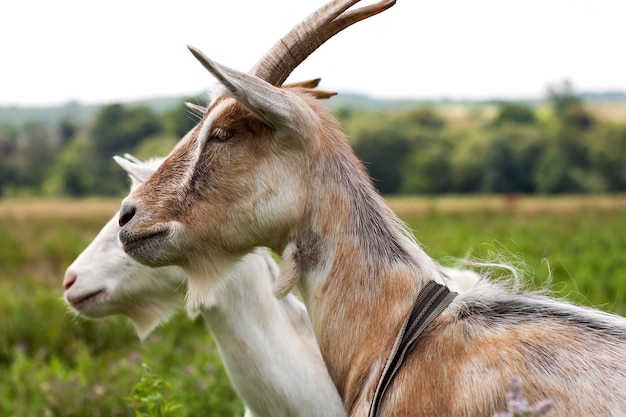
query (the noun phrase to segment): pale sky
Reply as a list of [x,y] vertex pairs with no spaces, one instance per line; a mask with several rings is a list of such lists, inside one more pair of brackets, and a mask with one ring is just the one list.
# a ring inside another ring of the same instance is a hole
[[[322,77],[322,88],[345,92],[358,92],[382,98],[484,98],[496,96],[514,98],[543,96],[547,85],[569,79],[577,90],[626,90],[626,0],[399,0],[391,9],[345,30],[322,46],[292,74],[291,81]],[[85,103],[102,103],[163,96],[194,94],[205,90],[215,82],[186,49],[187,43],[196,46],[215,61],[246,72],[266,50],[295,24],[327,0],[181,0],[174,1],[120,0],[99,1],[57,0],[7,0],[0,4],[0,105],[55,105],[75,100]]]

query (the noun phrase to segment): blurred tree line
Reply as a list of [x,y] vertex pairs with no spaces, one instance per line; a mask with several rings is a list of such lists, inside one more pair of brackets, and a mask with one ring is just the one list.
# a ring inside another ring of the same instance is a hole
[[[417,107],[406,110],[367,111],[344,107],[334,109],[334,113],[344,128],[356,153],[364,162],[380,192],[384,194],[487,193],[586,193],[626,191],[626,124],[596,119],[567,81],[548,89],[546,100],[549,105],[548,111],[514,102],[499,102],[494,115],[487,118],[477,116],[473,123],[452,122],[433,107]],[[104,106],[89,124],[79,125],[69,118],[63,119],[53,129],[37,122],[29,122],[17,127],[8,125],[0,126],[0,196],[33,195],[59,196],[122,195],[127,191],[127,181],[111,157],[129,152],[141,158],[166,155],[180,138],[198,121],[198,117],[184,107],[182,102],[172,110],[158,114],[146,107],[115,104]],[[184,101],[198,101],[187,97]]]
[[0,126],[0,196],[40,195],[47,196],[66,196],[75,197],[91,195],[122,195],[127,192],[128,182],[125,175],[112,159],[112,155],[122,155],[128,152],[142,159],[158,156],[166,156],[180,138],[199,121],[199,117],[183,106],[184,101],[197,102],[196,98],[187,98],[171,111],[158,114],[146,106],[128,106],[117,104],[103,106],[92,121],[82,126],[69,118],[64,118],[55,126],[51,128],[40,122],[29,122],[18,128],[8,125]]
[[500,102],[494,115],[486,120],[478,117],[476,123],[450,123],[433,108],[423,107],[395,113],[373,113],[355,112],[345,109],[336,112],[349,137],[356,154],[364,161],[379,190],[384,194],[495,193],[555,194],[560,193],[605,193],[626,191],[626,124],[596,119],[568,81],[548,88],[546,100],[549,109],[539,112],[537,108],[513,102]]

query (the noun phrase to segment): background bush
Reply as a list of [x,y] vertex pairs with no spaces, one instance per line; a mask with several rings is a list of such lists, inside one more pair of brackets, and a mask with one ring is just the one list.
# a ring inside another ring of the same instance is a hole
[[[545,100],[532,102],[490,102],[451,104],[444,101],[430,104],[406,103],[402,106],[367,108],[365,100],[353,103],[351,108],[341,104],[342,95],[325,102],[340,121],[356,153],[365,163],[380,192],[387,195],[399,194],[488,193],[517,194],[609,193],[626,191],[626,121],[623,101],[604,105],[611,111],[600,111],[598,104],[588,106],[567,82],[549,88]],[[194,126],[199,117],[183,106],[183,101],[204,102],[195,98],[186,98],[166,108],[137,104],[110,104],[96,109],[90,118],[72,119],[71,114],[81,114],[73,108],[71,113],[51,124],[39,119],[5,122],[0,127],[0,196],[44,195],[49,196],[123,195],[126,190],[123,174],[113,161],[111,156],[131,152],[143,158],[166,155],[180,138]],[[611,116],[622,112],[622,118]]]

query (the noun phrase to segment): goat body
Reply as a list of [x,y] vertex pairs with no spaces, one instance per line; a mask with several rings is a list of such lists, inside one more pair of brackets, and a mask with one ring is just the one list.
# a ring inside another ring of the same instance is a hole
[[[267,246],[282,254],[280,277],[275,287],[276,294],[285,296],[296,284],[304,299],[325,362],[350,416],[366,416],[383,365],[400,327],[421,288],[430,281],[453,285],[444,270],[429,258],[375,190],[361,163],[353,154],[338,124],[305,88],[280,88],[257,76],[217,64],[192,47],[193,54],[219,80],[210,105],[199,124],[184,137],[158,170],[122,203],[119,236],[127,254],[148,265],[178,264],[189,274],[189,303],[201,306],[204,293],[217,285],[226,265],[259,246]],[[520,376],[529,402],[551,399],[557,416],[626,416],[626,319],[550,298],[516,291],[484,280],[461,293],[419,339],[382,399],[381,415],[401,416],[487,416],[506,407],[506,387],[513,376]],[[357,2],[335,1],[331,4]]]
[[[281,273],[276,292],[284,295],[297,283],[305,301],[324,360],[350,415],[366,415],[379,373],[396,334],[418,291],[429,280],[447,284],[447,276],[400,227],[398,220],[378,196],[335,123],[314,100],[304,95],[282,95],[294,110],[297,126],[290,127],[288,119],[280,122],[281,129],[272,130],[249,116],[246,101],[229,98],[231,93],[222,91],[214,100],[203,121],[148,180],[125,201],[136,213],[119,232],[126,250],[141,261],[154,264],[157,257],[180,262],[190,274],[190,301],[201,303],[203,289],[213,284],[200,271],[221,269],[219,259],[239,256],[256,245],[267,245],[282,253]],[[515,375],[521,376],[529,400],[551,399],[559,416],[626,415],[626,327],[624,319],[569,305],[561,301],[507,291],[485,281],[461,294],[431,326],[395,377],[382,404],[383,415],[448,415],[483,416],[504,408],[506,383]],[[211,140],[209,132],[217,126],[237,132],[229,142]],[[149,223],[147,230],[159,230],[158,238],[136,239],[142,226]],[[265,106],[253,114],[273,111]],[[171,179],[188,178],[187,183]],[[245,88],[254,89],[254,81]]]

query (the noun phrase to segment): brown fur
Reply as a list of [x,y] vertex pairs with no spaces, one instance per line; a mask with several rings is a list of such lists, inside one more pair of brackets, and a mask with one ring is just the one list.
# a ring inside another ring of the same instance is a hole
[[[219,282],[221,260],[241,256],[257,246],[268,246],[282,254],[281,273],[277,288],[282,295],[297,284],[307,307],[327,367],[350,416],[365,416],[378,378],[399,329],[421,288],[430,280],[448,284],[448,276],[422,250],[376,192],[361,163],[356,159],[336,122],[313,97],[297,88],[278,90],[252,77],[207,62],[206,66],[233,78],[233,85],[218,94],[200,127],[175,149],[159,170],[123,204],[122,212],[126,214],[120,237],[130,255],[151,265],[167,262],[179,263],[189,271],[191,300],[197,299],[208,276]],[[525,392],[531,402],[546,398],[554,400],[556,416],[626,416],[626,320],[549,298],[516,292],[484,280],[457,298],[418,341],[381,403],[383,415],[404,416],[487,416],[505,408],[505,390],[511,377],[521,375]],[[210,140],[210,131],[218,126],[233,132],[232,138],[224,142]],[[164,229],[167,233],[154,239],[136,240],[148,231]],[[201,269],[214,272],[201,275],[193,272]],[[206,130],[209,139],[199,137]]]

